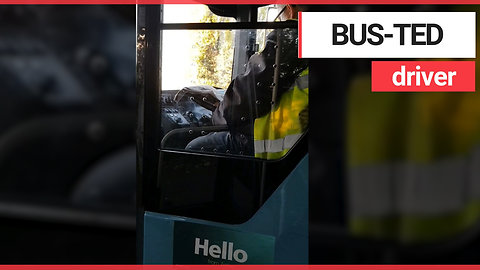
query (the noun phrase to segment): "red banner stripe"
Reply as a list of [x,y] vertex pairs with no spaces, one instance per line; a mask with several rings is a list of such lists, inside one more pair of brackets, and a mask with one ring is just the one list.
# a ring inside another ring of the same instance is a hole
[[475,92],[475,61],[372,61],[372,92]]
[[302,12],[299,12],[298,15],[298,36],[299,34],[298,43],[298,58],[302,58]]
[[480,265],[0,265],[0,270],[191,270],[209,270],[213,269],[224,270],[410,270],[408,269],[417,270],[480,270]]
[[5,4],[9,5],[14,4],[63,4],[65,5],[76,4],[143,4],[147,5],[154,4],[327,4],[336,5],[359,4],[410,4],[414,5],[427,4],[453,4],[457,5],[480,4],[480,0],[412,0],[331,0],[0,0],[0,4]]

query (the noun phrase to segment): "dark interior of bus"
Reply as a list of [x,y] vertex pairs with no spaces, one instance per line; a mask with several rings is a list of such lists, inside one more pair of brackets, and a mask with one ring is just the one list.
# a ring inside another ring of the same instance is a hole
[[5,264],[83,264],[119,263],[128,264],[136,262],[135,231],[135,82],[135,40],[135,6],[10,6],[0,6],[1,31],[0,46],[0,106],[0,212],[1,226],[0,263]]

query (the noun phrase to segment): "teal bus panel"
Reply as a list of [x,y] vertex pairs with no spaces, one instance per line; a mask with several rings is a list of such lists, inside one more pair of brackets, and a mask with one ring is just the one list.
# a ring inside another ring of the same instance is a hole
[[252,218],[244,223],[234,225],[150,212],[146,212],[144,216],[144,264],[308,264],[308,156],[307,154],[279,187]]

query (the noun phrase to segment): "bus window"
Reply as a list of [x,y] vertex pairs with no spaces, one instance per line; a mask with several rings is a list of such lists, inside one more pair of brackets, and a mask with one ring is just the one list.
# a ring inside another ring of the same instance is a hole
[[[293,104],[299,97],[292,94],[299,88],[307,96],[308,87],[306,82],[299,84],[297,79],[306,78],[307,64],[298,59],[298,34],[296,22],[257,22],[257,7],[244,5],[235,13],[215,5],[207,7],[217,14],[239,18],[237,22],[227,22],[185,23],[183,19],[154,24],[162,19],[159,14],[170,16],[159,7],[146,8],[146,42],[154,45],[145,49],[145,71],[145,92],[144,128],[142,166],[144,180],[142,186],[145,210],[166,214],[234,224],[240,224],[251,218],[305,157],[307,150],[307,141],[303,135],[307,125],[300,127],[299,118],[305,116],[308,102]],[[289,127],[298,127],[296,135],[288,133],[291,129],[269,123],[283,123]],[[232,136],[237,140],[246,140],[240,145],[225,143],[222,139],[231,140]],[[283,148],[286,136],[293,151]],[[217,144],[213,146],[203,139],[210,138]],[[262,131],[255,141],[254,131]],[[287,105],[296,105],[297,110],[284,110],[293,107]],[[273,162],[265,162],[272,159],[280,159]]]
[[279,19],[278,18],[278,17],[285,5],[280,5],[273,4],[264,6],[258,8],[258,13],[257,20],[260,22],[272,22]]
[[[295,28],[272,30],[268,29],[248,30],[164,30],[164,39],[175,41],[170,45],[163,44],[162,56],[161,123],[162,138],[161,147],[165,149],[220,155],[236,155],[266,159],[280,159],[296,144],[307,128],[308,120],[308,73],[306,62],[297,58],[298,34]],[[268,33],[261,51],[259,48],[258,37]],[[241,59],[250,59],[242,65]]]
[[[270,5],[262,6],[258,8],[258,12],[257,19],[258,22],[273,22],[277,19],[278,21],[278,17],[279,13],[283,10],[284,5],[280,5],[272,4]],[[273,30],[269,29],[259,29],[256,40],[259,45],[260,51],[264,49],[268,34]]]
[[[223,31],[207,30],[190,31],[184,30],[167,30],[163,31],[162,62],[162,89],[167,90],[180,89],[186,86],[193,85],[202,85],[207,84],[222,88],[226,88],[231,79],[233,60],[233,45],[235,37],[233,32],[227,30]],[[194,5],[172,4],[170,5],[164,5],[164,23],[197,23],[234,22],[235,18],[218,16],[211,12],[209,8],[205,5]]]
[[162,54],[162,91],[174,90],[178,90],[188,86],[197,85],[208,85],[225,90],[232,79],[233,55],[234,51],[235,31],[225,30],[165,30],[163,34],[164,38]]

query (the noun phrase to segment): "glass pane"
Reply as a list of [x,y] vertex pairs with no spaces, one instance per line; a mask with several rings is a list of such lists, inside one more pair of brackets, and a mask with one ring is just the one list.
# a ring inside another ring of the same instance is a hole
[[[277,17],[282,10],[285,5],[282,5],[273,4],[264,6],[258,8],[258,13],[257,18],[258,22],[274,22]],[[257,39],[256,37],[257,43],[258,45],[259,43],[259,50],[261,51],[264,49],[268,34],[273,30],[269,29],[260,29],[262,30],[258,30]]]
[[258,13],[257,20],[260,22],[273,22],[277,17],[284,7],[286,5],[280,5],[273,4],[264,6],[258,8]]
[[[298,141],[308,126],[308,74],[306,62],[302,59],[298,59],[298,34],[296,29],[279,29],[266,31],[262,30],[164,30],[165,41],[175,38],[175,43],[164,44],[162,68],[162,118],[161,127],[163,136],[162,148],[214,154],[247,156],[268,159],[282,158]],[[258,51],[257,37],[268,32],[263,50]]]
[[178,90],[186,86],[193,85],[209,85],[220,88],[226,88],[231,80],[232,74],[235,33],[234,31],[225,30],[221,31],[217,30],[164,30],[163,35],[162,72],[162,90]]

